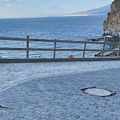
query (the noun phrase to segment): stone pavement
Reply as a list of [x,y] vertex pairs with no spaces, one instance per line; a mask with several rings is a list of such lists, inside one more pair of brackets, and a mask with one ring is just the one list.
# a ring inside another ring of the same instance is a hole
[[[103,70],[100,66],[96,69],[96,67],[95,70],[86,69],[90,67],[82,67],[83,71],[79,70],[75,73],[78,68],[74,68],[74,72],[65,72],[64,68],[62,73],[60,67],[57,67],[60,69],[57,69],[55,66],[55,70],[57,70],[62,74],[52,75],[53,70],[48,74],[52,74],[51,76],[46,74],[46,76],[41,76],[43,77],[38,76],[35,78],[32,77],[30,80],[25,80],[21,82],[16,83],[12,85],[11,84],[7,84],[10,87],[1,91],[0,96],[0,104],[3,105],[12,107],[13,109],[0,108],[0,120],[120,120],[120,79],[119,81],[120,77],[119,70],[120,72],[119,63],[120,62],[116,63],[118,67],[118,68],[112,65],[116,62],[111,62],[110,61],[111,69],[107,66],[103,65],[104,66]],[[87,87],[95,87],[107,89],[116,92],[117,94],[113,96],[106,97],[92,96],[94,95],[85,94],[80,90]],[[10,64],[6,66],[6,64],[1,64],[4,66],[2,68],[6,67],[11,66],[10,70],[16,71],[18,66],[18,71],[19,75],[21,75],[19,72],[20,67],[19,65],[15,64]],[[87,65],[91,67],[92,65],[94,66],[92,69],[96,66],[95,65],[94,63],[85,63],[83,64],[87,66]],[[23,76],[18,76],[18,80],[20,78],[25,78],[23,77],[27,74],[23,74]],[[63,67],[66,64],[67,68],[70,64],[67,67],[67,64],[63,63]],[[72,63],[76,66],[78,63]],[[34,65],[28,64],[32,66],[38,68]],[[70,67],[65,69],[69,71]],[[5,79],[7,82],[7,78],[4,77],[4,81]],[[17,66],[13,70],[13,66]],[[14,80],[14,75],[11,74]],[[83,63],[79,63],[79,65],[82,65]],[[30,70],[28,73],[31,74]],[[2,75],[6,72],[4,71]],[[10,77],[9,74],[8,77]],[[7,73],[6,76],[7,77]]]
[[24,63],[6,64],[0,63],[0,93],[14,86],[23,82],[38,78],[45,77],[55,76],[62,75],[77,73],[81,73],[85,72],[96,71],[115,68],[120,68],[120,61],[100,61],[102,62],[98,61],[100,62],[59,62],[52,62],[46,63],[48,62],[36,63]]

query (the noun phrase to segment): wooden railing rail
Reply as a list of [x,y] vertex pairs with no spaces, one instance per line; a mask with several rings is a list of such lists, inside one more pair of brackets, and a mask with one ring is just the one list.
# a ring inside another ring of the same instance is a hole
[[[34,39],[28,38],[30,39],[22,38],[16,38],[4,37],[0,37],[0,40],[11,40],[15,41],[13,40],[18,41],[30,41],[43,42],[55,42],[55,40],[41,39]],[[120,45],[120,43],[112,42],[98,42],[90,41],[86,41],[86,43],[91,44],[105,44],[116,45]],[[78,41],[64,40],[56,40],[56,44],[57,42],[66,43],[85,43],[85,41]]]
[[102,52],[102,56],[100,57],[103,57],[104,53],[105,45],[105,41],[106,41],[104,37],[104,40],[103,49],[104,50],[100,52]]
[[98,51],[96,52],[102,51],[100,52],[104,51],[102,52],[113,51],[120,51],[118,50],[107,50],[93,49],[84,49],[86,50],[82,49],[51,49],[37,48],[27,48],[29,49],[25,48],[0,48],[0,50],[9,50],[18,51],[16,50],[25,51],[23,50],[28,51],[55,51],[53,50],[58,51],[88,51],[86,52],[91,51],[91,52]]
[[27,36],[26,47],[27,48],[26,53],[26,58],[29,58],[29,36]]
[[[118,45],[117,57],[119,57],[120,49],[120,45]],[[119,43],[120,43],[120,42],[119,41]]]
[[83,52],[83,59],[85,57],[86,45],[86,40],[85,40]]
[[[105,56],[104,55],[104,52],[111,51],[116,51],[117,53],[117,57],[119,57],[120,49],[120,41],[119,43],[113,42],[106,42],[105,38],[104,41],[105,42],[99,42],[85,41],[87,40],[83,41],[78,41],[62,40],[55,40],[57,39],[53,40],[39,39],[33,39],[29,38],[29,36],[26,37],[28,38],[16,38],[4,37],[0,37],[0,40],[6,40],[21,41],[26,41],[26,48],[0,48],[0,50],[14,50],[12,51],[17,50],[22,50],[26,51],[26,58],[29,58],[29,51],[53,51],[53,58],[55,58],[56,52],[57,51],[82,51],[83,53],[82,57],[84,58],[85,56],[85,52],[92,51],[99,51],[97,52],[101,51],[101,57]],[[82,49],[60,49],[56,48],[57,43],[79,43],[84,44],[84,48]],[[54,45],[53,49],[43,48],[31,48],[29,47],[29,43],[30,41],[39,42],[53,42],[54,44]],[[103,43],[103,48],[101,49],[86,49],[86,45],[88,44],[100,44],[102,45]],[[116,50],[105,50],[105,46],[106,44],[113,45],[118,45],[118,50],[114,49]]]
[[54,42],[54,47],[53,58],[55,58],[56,48],[56,38]]

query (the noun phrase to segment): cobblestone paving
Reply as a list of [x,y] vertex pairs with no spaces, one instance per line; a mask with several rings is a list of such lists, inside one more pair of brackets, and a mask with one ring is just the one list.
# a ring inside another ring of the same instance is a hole
[[56,76],[61,75],[77,73],[87,72],[94,71],[103,70],[111,68],[120,68],[120,62],[118,61],[109,61],[105,62],[100,61],[102,62],[62,62],[62,63],[57,62],[45,63],[47,62],[39,63],[25,63],[5,64],[0,64],[0,93],[20,83],[34,79],[44,77]]
[[[0,97],[0,104],[3,105],[12,107],[13,109],[0,108],[0,119],[3,120],[120,120],[120,73],[119,75],[120,68],[113,68],[111,69],[102,70],[96,71],[83,72],[75,73],[68,73],[63,75],[51,76],[50,76],[35,78],[31,80],[24,82],[21,83],[6,90],[1,92]],[[104,97],[94,96],[87,94],[85,94],[80,90],[87,87],[96,87],[111,90],[117,93],[116,95],[108,97]]]

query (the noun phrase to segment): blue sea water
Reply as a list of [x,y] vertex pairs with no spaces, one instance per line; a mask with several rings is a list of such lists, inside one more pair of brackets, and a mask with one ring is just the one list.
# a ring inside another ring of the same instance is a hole
[[[103,22],[106,18],[106,16],[83,16],[81,17],[56,17],[40,18],[36,18],[16,19],[0,19],[0,37],[9,37],[26,38],[26,37],[28,34],[30,38],[43,39],[48,39],[67,40],[74,40],[83,41],[86,39],[96,38],[100,38],[102,37],[103,29]],[[26,52],[24,51],[0,51],[0,54],[2,54],[2,57],[13,58],[25,58],[26,56]],[[24,42],[18,41],[20,42],[12,41],[7,41],[1,40],[0,43],[0,47],[26,47],[26,43]],[[30,58],[39,58],[39,56],[42,58],[52,58],[53,54],[53,52],[38,51],[32,51],[28,54],[30,54]],[[53,48],[53,43],[35,42],[30,42],[30,47],[35,48]],[[71,54],[73,54],[74,57],[80,57],[82,56],[82,52],[57,52],[56,55],[57,58],[62,57],[60,58],[65,58],[69,56]],[[57,43],[57,48],[75,48],[82,49],[83,47],[83,45],[75,44],[67,44],[59,43],[58,45]],[[87,55],[85,56],[90,57],[94,55],[94,53],[92,52],[90,52],[85,54]],[[97,47],[98,48],[102,46],[89,45],[86,47],[91,48],[89,47],[95,48]]]

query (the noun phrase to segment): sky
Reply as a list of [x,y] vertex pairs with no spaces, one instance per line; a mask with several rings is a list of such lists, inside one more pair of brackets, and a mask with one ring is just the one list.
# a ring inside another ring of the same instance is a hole
[[0,18],[20,18],[35,17],[39,17],[54,16],[58,15],[74,13],[88,10],[105,6],[110,4],[115,0],[0,0]]

